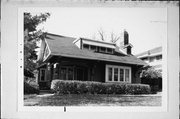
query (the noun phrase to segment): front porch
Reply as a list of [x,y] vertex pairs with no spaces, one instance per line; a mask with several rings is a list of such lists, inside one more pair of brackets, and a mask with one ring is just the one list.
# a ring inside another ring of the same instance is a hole
[[[39,69],[39,85],[40,89],[49,89],[51,84],[51,81],[55,79],[66,80],[73,80],[88,81],[92,81],[105,82],[105,63],[103,62],[86,60],[69,58],[57,57],[53,57],[45,64],[41,67]],[[97,72],[99,73],[94,73]]]
[[140,80],[138,71],[140,67],[136,65],[125,64],[119,63],[102,61],[94,60],[83,59],[69,58],[57,56],[54,56],[47,62],[39,68],[39,76],[38,78],[39,86],[41,90],[45,90],[50,89],[51,83],[51,81],[56,79],[63,80],[71,80],[88,81],[105,82],[124,83],[141,83],[141,80]]

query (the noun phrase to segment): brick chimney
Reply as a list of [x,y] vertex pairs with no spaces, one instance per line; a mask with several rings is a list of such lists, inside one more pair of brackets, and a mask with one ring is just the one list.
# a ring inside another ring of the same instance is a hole
[[133,47],[131,43],[129,43],[129,35],[127,31],[125,30],[124,29],[123,36],[123,40],[120,44],[120,49],[122,50],[127,54],[131,55],[131,48]]

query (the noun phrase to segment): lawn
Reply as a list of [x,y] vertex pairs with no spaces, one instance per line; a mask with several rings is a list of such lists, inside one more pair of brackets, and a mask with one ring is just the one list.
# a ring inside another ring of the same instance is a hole
[[156,96],[158,95],[152,96],[147,96],[140,95],[136,96],[114,95],[91,95],[87,94],[83,95],[72,94],[62,95],[56,95],[51,94],[47,95],[25,95],[24,98],[24,105],[27,106],[161,106],[161,96]]

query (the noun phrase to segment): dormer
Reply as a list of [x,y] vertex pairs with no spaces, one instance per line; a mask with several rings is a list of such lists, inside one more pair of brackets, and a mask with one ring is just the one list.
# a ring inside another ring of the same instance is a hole
[[73,43],[79,48],[83,50],[88,50],[93,52],[97,52],[110,54],[114,54],[115,48],[116,48],[116,44],[114,43],[104,41],[100,41],[94,40],[83,38],[77,38]]

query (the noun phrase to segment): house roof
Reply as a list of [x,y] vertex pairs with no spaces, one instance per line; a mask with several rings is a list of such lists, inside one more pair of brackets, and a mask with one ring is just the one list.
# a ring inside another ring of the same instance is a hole
[[122,55],[118,55],[106,54],[95,52],[80,49],[72,42],[77,39],[75,38],[58,35],[47,33],[45,39],[48,45],[50,50],[51,50],[51,56],[59,56],[75,58],[83,59],[94,60],[105,61],[121,63],[129,64],[142,65],[148,65],[145,62],[139,59],[134,56],[130,55],[123,55],[125,54],[121,52],[116,49],[115,51]]
[[136,55],[136,57],[141,58],[145,57],[158,55],[162,54],[162,47],[160,46],[161,47],[157,47],[147,51],[141,53]]

